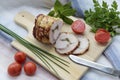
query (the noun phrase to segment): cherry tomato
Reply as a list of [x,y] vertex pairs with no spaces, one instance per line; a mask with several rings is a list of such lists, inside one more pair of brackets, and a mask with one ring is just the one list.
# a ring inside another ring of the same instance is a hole
[[107,30],[103,29],[98,29],[95,34],[95,39],[97,42],[104,43],[108,42],[110,38],[110,34]]
[[73,22],[71,26],[73,31],[77,34],[80,34],[84,32],[85,30],[85,23],[84,22],[80,20],[77,20]]
[[11,64],[10,64],[8,68],[8,74],[12,76],[17,76],[21,73],[22,67],[22,65],[16,62],[15,62]]
[[22,52],[17,52],[14,57],[16,61],[16,62],[20,63],[20,64],[25,62],[26,58],[26,54]]
[[36,70],[36,64],[32,62],[27,62],[24,66],[24,70],[26,74],[30,76],[35,74]]

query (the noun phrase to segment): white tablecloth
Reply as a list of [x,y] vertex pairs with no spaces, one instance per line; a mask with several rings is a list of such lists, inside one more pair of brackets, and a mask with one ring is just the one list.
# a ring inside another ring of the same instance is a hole
[[[6,27],[10,29],[16,33],[22,36],[22,37],[26,35],[27,33],[24,29],[14,23],[13,19],[16,13],[17,14],[19,11],[24,10],[28,11],[35,15],[40,14],[38,13],[43,13],[48,14],[46,13],[50,10],[48,9],[46,9],[39,6],[50,7],[53,5],[52,1],[55,1],[53,0],[0,0],[0,23],[6,26]],[[38,64],[38,69],[36,74],[35,75],[31,77],[32,76],[26,76],[23,70],[22,73],[20,76],[16,77],[10,77],[7,73],[7,69],[8,65],[14,61],[14,54],[16,51],[15,49],[11,47],[10,42],[10,41],[5,38],[1,35],[0,34],[0,55],[1,53],[0,57],[1,61],[0,59],[0,71],[1,75],[0,76],[0,80],[57,80],[57,78],[56,78],[50,74],[50,73],[45,70],[40,66]],[[112,76],[99,72],[95,70],[90,69],[85,75],[83,78],[85,80],[116,80],[116,78]],[[97,62],[112,67],[109,61],[102,55],[98,60]],[[1,30],[0,33],[1,34]],[[29,59],[28,60],[29,62]]]

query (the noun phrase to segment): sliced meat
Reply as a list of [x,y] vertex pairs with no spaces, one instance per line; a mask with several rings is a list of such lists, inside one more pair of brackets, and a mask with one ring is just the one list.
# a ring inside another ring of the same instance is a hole
[[37,16],[35,20],[35,25],[33,29],[33,36],[39,41],[45,43],[49,43],[54,44],[56,41],[61,31],[62,25],[63,25],[63,21],[61,19],[48,16],[46,16],[42,14],[41,14]]
[[85,53],[85,50],[86,52],[89,48],[90,43],[89,45],[89,39],[82,35],[76,35],[77,39],[79,40],[80,44],[78,47],[78,48],[75,49],[72,54],[81,54]]
[[73,34],[69,33],[61,33],[55,44],[56,51],[61,54],[69,54],[73,52],[78,46],[79,44],[78,40]]
[[66,39],[66,33],[63,33],[59,36],[58,41],[57,39],[55,46],[54,44],[55,48],[60,49],[65,49],[69,43],[67,40],[63,40]]

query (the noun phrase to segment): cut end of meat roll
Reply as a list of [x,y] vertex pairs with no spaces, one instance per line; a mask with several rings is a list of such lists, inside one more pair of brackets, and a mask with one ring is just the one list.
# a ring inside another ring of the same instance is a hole
[[39,41],[43,43],[49,43],[54,44],[56,41],[61,31],[62,25],[63,25],[63,21],[61,19],[48,16],[46,16],[42,14],[41,14],[37,16],[35,20],[35,25],[33,29],[33,36]]
[[79,41],[78,40],[73,34],[69,33],[61,33],[54,46],[55,46],[57,52],[61,54],[71,54],[79,45]]
[[84,54],[89,48],[90,44],[89,39],[82,35],[75,35],[79,41],[80,42],[80,46],[79,44],[78,48],[75,49],[72,54],[79,55],[80,54]]

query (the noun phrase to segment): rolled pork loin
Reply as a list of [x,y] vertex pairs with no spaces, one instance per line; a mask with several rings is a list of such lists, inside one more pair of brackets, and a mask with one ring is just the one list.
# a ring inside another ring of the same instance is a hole
[[49,43],[54,44],[56,41],[58,37],[61,32],[62,24],[63,26],[63,21],[61,19],[48,16],[44,15],[45,14],[41,14],[37,16],[35,20],[35,25],[33,29],[33,36],[39,41],[43,43]]

